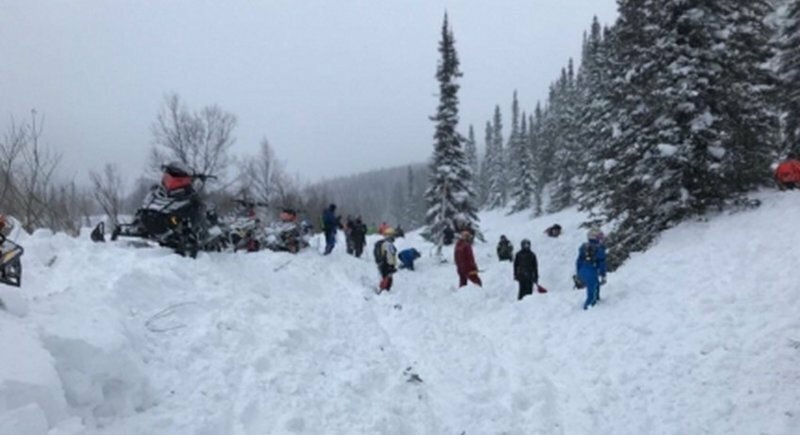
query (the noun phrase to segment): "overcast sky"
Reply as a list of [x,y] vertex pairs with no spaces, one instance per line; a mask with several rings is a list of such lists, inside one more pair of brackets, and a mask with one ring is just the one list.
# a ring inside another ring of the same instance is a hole
[[252,1],[152,0],[0,0],[0,133],[5,131],[11,117],[27,117],[32,107],[45,116],[44,142],[63,153],[63,174],[83,178],[86,171],[109,162],[119,162],[130,180],[142,173],[151,143],[151,126],[165,94],[176,91],[192,109],[215,103],[238,117],[235,154],[255,153],[260,138],[267,137],[290,170],[310,180],[426,160],[431,153],[433,126],[428,119],[437,105],[435,74],[441,22],[445,8],[449,13],[464,74],[460,96],[462,132],[473,122],[482,149],[483,126],[498,102],[507,114],[513,89],[518,89],[522,107],[528,110],[547,95],[547,88],[570,56],[579,57],[582,34],[595,14],[609,25],[616,17],[615,0],[275,0]]

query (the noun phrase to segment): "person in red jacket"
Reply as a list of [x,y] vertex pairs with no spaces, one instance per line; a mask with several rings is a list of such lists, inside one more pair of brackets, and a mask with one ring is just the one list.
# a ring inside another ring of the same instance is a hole
[[455,247],[455,261],[460,281],[460,287],[466,286],[468,281],[470,281],[481,287],[483,283],[478,275],[478,269],[474,257],[472,246],[473,235],[468,231],[464,231],[461,238],[457,243]]
[[795,153],[789,153],[786,160],[780,163],[775,172],[775,179],[778,185],[781,190],[800,188],[800,161]]

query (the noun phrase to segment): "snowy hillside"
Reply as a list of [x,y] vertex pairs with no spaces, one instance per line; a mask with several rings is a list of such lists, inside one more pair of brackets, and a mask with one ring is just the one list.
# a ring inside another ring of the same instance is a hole
[[[572,210],[531,222],[523,215],[482,214],[482,227],[490,243],[477,246],[477,258],[485,287],[457,289],[453,264],[439,265],[430,258],[431,247],[413,237],[398,242],[401,247],[414,246],[424,253],[416,272],[399,272],[392,294],[374,295],[378,278],[371,258],[354,259],[345,255],[340,245],[330,258],[309,251],[297,256],[271,253],[203,255],[193,262],[161,249],[137,249],[39,233],[19,241],[26,247],[24,288],[0,290],[8,310],[0,312],[0,434],[353,434],[357,433],[420,434],[582,434],[731,433],[797,434],[800,426],[800,285],[798,280],[800,193],[761,193],[762,208],[685,224],[666,233],[648,253],[636,255],[609,279],[599,306],[583,312],[583,295],[570,284],[577,249],[586,232],[577,228],[582,216]],[[551,291],[518,301],[509,263],[499,264],[492,253],[500,234],[505,234],[518,246],[521,238],[529,237],[539,258],[542,284]],[[567,230],[560,239],[545,238],[543,229],[557,221]]]

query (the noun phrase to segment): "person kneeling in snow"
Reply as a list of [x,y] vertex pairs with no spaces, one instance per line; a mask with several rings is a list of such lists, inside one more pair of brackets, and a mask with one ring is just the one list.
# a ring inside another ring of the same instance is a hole
[[398,258],[400,262],[400,269],[407,269],[414,272],[414,261],[419,258],[420,258],[421,254],[414,248],[402,250],[398,255]]
[[536,255],[531,249],[531,242],[525,238],[521,243],[521,248],[514,260],[514,278],[519,284],[519,291],[518,300],[522,300],[524,297],[533,293],[533,286],[538,283],[538,267]]
[[382,291],[389,291],[393,283],[393,274],[397,271],[397,267],[396,249],[394,245],[394,230],[391,228],[385,228],[383,234],[385,238],[377,242],[374,247],[374,255],[381,277],[378,293]]
[[577,276],[586,287],[587,297],[584,306],[584,311],[590,306],[594,306],[600,298],[599,291],[601,285],[605,284],[607,268],[606,267],[606,247],[602,244],[603,234],[598,228],[594,228],[588,231],[588,241],[582,244],[579,249],[579,253],[576,262]]
[[483,283],[478,275],[478,270],[473,253],[472,246],[473,235],[468,231],[464,231],[460,240],[457,242],[454,255],[460,282],[460,287],[466,286],[468,281],[470,281],[481,287]]
[[497,247],[497,253],[499,261],[513,261],[513,246],[509,240],[507,239],[505,235],[501,235],[500,240]]

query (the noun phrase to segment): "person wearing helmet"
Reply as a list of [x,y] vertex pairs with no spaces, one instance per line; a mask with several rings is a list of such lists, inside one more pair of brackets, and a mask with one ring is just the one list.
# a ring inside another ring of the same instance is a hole
[[500,240],[497,247],[497,253],[499,261],[513,261],[513,246],[511,242],[507,239],[505,235],[501,235]]
[[463,231],[460,240],[456,243],[454,255],[460,282],[460,287],[465,287],[469,280],[482,288],[482,282],[478,274],[478,268],[475,261],[472,246],[472,242],[473,238],[471,232],[467,231]]
[[383,232],[384,238],[377,243],[375,251],[376,260],[381,278],[379,285],[378,293],[385,291],[390,291],[393,283],[393,275],[397,270],[397,253],[394,245],[395,235],[394,228],[386,227]]
[[524,297],[533,293],[533,286],[539,282],[537,257],[531,249],[531,243],[527,238],[521,241],[521,249],[516,255],[514,261],[514,279],[519,283],[519,291],[518,300],[522,300]]
[[605,284],[607,268],[606,265],[606,250],[603,244],[603,233],[597,228],[592,228],[587,235],[587,241],[580,246],[578,256],[576,263],[577,277],[586,287],[587,296],[584,306],[584,310],[587,310],[589,306],[594,306],[600,299],[599,291],[601,285]]

